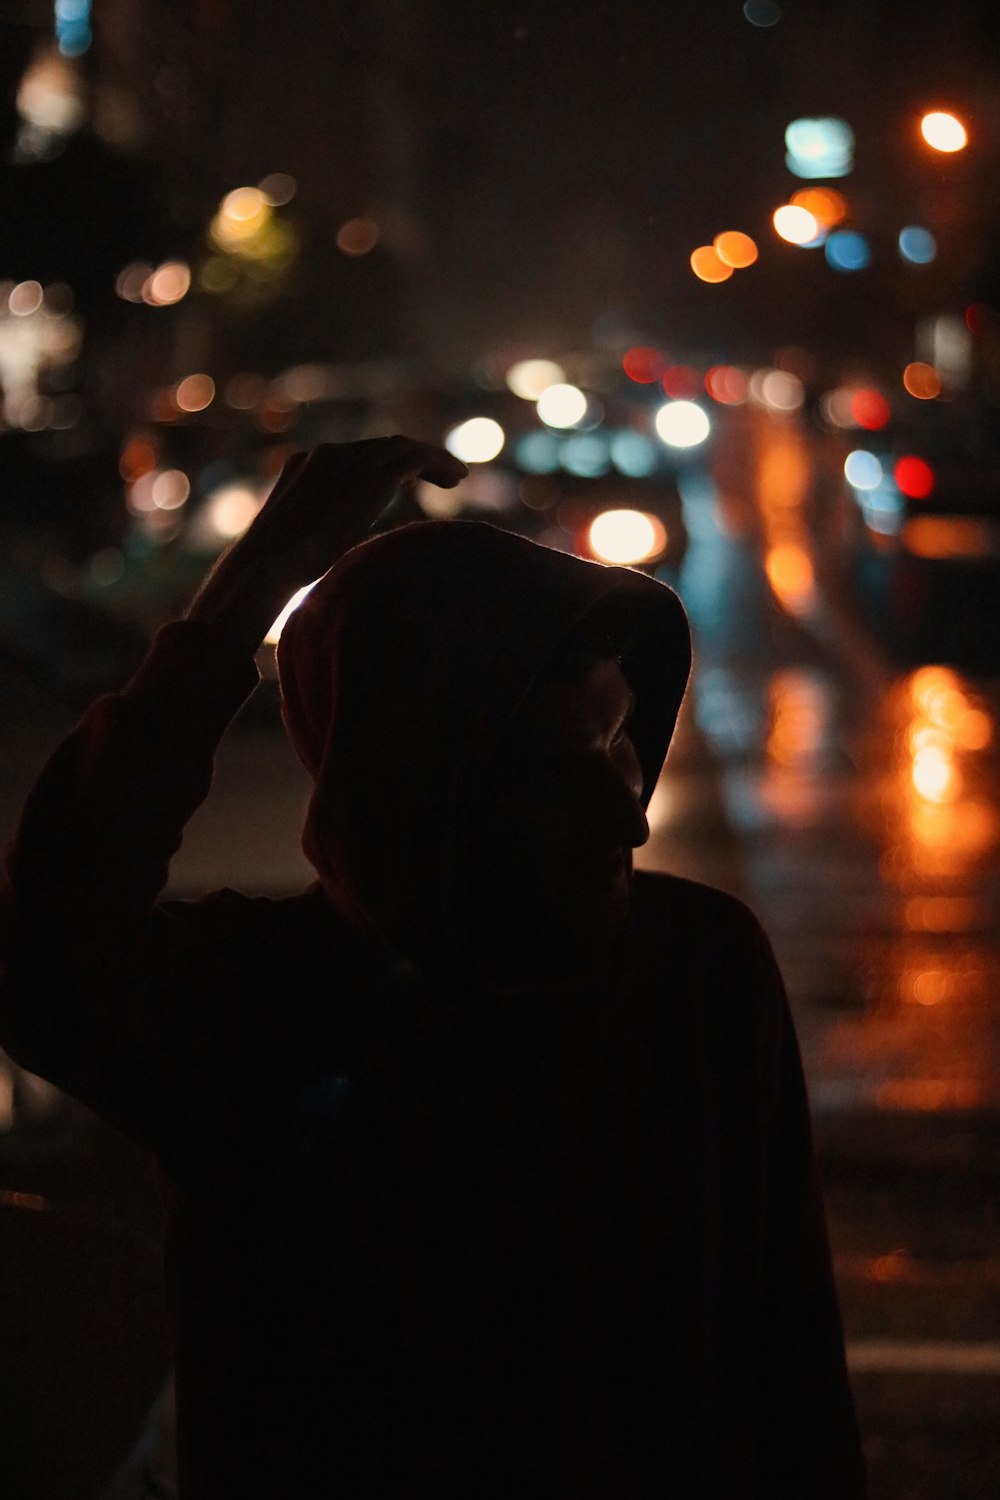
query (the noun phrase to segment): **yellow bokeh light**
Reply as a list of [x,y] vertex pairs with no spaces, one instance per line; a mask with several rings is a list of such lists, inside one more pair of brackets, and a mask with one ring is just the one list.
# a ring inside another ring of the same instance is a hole
[[954,153],[964,148],[968,141],[968,133],[962,122],[952,113],[941,111],[932,111],[923,116],[920,127],[924,140],[934,149],[943,153]]
[[174,399],[178,408],[186,412],[196,412],[206,409],[215,397],[215,384],[209,375],[199,373],[190,375],[179,382],[174,391]]
[[380,227],[376,221],[366,216],[359,216],[348,220],[340,226],[336,236],[336,246],[344,254],[355,257],[360,257],[370,252],[377,244],[380,234]]
[[790,204],[804,209],[814,217],[821,229],[828,230],[843,220],[847,214],[847,203],[842,194],[831,188],[815,187],[798,190],[791,196]]
[[720,283],[729,279],[733,274],[733,266],[725,262],[713,246],[701,246],[694,250],[690,257],[690,265],[695,275],[701,280],[708,283]]
[[775,210],[773,216],[773,225],[778,235],[789,243],[800,245],[806,245],[817,239],[821,233],[821,228],[816,216],[805,208],[792,204],[786,204]]
[[915,361],[905,367],[902,378],[902,382],[907,392],[916,399],[929,400],[936,398],[941,393],[941,381],[933,366],[925,362]]
[[750,266],[758,259],[758,247],[752,237],[739,231],[726,231],[715,237],[713,245],[718,256],[725,264],[738,269]]
[[590,526],[588,536],[590,548],[596,556],[609,563],[620,565],[631,565],[645,561],[661,553],[666,544],[666,530],[655,516],[629,509],[618,509],[604,512],[596,517]]
[[259,188],[243,187],[231,191],[224,199],[210,227],[210,233],[213,240],[222,247],[232,249],[256,237],[271,219],[272,210],[267,198]]
[[508,388],[516,395],[522,399],[536,402],[550,385],[565,382],[565,372],[561,366],[552,360],[538,358],[518,361],[507,370],[505,378]]

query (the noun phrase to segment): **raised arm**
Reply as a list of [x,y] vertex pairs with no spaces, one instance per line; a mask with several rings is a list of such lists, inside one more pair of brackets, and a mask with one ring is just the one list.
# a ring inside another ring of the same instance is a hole
[[183,621],[163,626],[138,672],[122,691],[99,699],[49,759],[27,800],[16,835],[7,849],[0,895],[0,1043],[23,1065],[97,1105],[109,1092],[108,1074],[126,1053],[128,1036],[144,1023],[138,1013],[149,966],[149,918],[188,820],[209,791],[214,753],[228,722],[258,681],[252,653],[292,593],[324,572],[366,532],[401,484],[420,476],[448,486],[463,477],[465,467],[443,452],[401,437],[319,448],[290,460],[254,523],[213,569]]

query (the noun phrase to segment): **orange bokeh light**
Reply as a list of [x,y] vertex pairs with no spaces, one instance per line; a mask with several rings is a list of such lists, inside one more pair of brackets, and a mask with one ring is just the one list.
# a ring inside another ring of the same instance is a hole
[[708,283],[720,283],[729,279],[733,274],[733,267],[722,259],[714,246],[705,245],[694,250],[690,257],[691,268],[698,279]]
[[936,398],[941,392],[941,381],[933,365],[918,361],[909,363],[905,368],[901,379],[907,392],[916,399],[929,400]]
[[734,268],[744,268],[753,264],[758,258],[758,248],[755,241],[747,234],[737,231],[726,231],[716,236],[713,245],[720,259],[727,265]]
[[839,223],[846,217],[848,209],[846,201],[842,194],[833,189],[822,187],[802,189],[793,194],[790,201],[791,205],[804,209],[814,217],[822,229],[829,229]]

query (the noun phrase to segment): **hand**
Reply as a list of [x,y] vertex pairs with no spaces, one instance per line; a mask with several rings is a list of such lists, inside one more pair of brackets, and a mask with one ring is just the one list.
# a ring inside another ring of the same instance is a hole
[[186,618],[217,625],[242,643],[255,647],[296,590],[323,575],[347,550],[364,537],[400,487],[421,478],[444,487],[454,487],[468,472],[466,466],[443,449],[400,436],[335,445],[324,444],[289,459],[250,529],[221,557],[187,612]]
[[364,538],[400,487],[422,478],[442,487],[454,487],[469,472],[465,465],[445,450],[400,435],[336,445],[326,444],[293,456],[285,464],[265,504],[239,545],[258,556],[261,550],[285,573],[293,589],[324,574],[345,551]]

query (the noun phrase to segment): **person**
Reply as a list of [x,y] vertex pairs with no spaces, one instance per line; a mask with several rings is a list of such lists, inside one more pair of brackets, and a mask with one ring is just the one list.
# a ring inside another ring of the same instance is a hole
[[[184,619],[166,624],[125,690],[99,699],[41,772],[6,857],[0,1040],[23,1065],[79,1097],[156,1155],[168,1207],[167,1270],[175,1337],[179,1470],[186,1500],[433,1495],[470,1500],[581,1500],[668,1495],[749,1500],[855,1500],[865,1486],[796,1039],[777,966],[756,918],[733,897],[682,879],[633,871],[632,860],[687,683],[691,646],[675,593],[641,572],[584,561],[475,520],[428,521],[367,535],[401,485],[458,483],[465,467],[443,451],[402,437],[320,447],[290,460],[251,528],[217,563]],[[221,890],[191,902],[159,899],[187,820],[209,790],[215,746],[257,679],[255,649],[293,591],[320,578],[282,633],[278,656],[284,726],[313,781],[302,843],[318,877],[303,893],[279,900]]]

